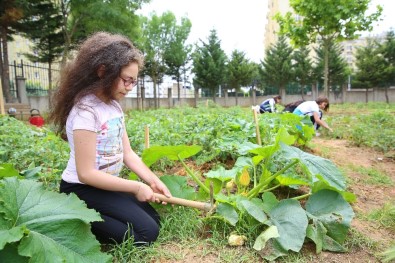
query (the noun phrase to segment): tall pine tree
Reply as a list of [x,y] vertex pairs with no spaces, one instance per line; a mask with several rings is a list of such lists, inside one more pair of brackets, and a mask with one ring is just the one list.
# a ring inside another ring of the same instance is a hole
[[193,72],[195,75],[194,81],[195,87],[203,87],[208,88],[212,93],[213,99],[215,103],[216,92],[219,86],[224,83],[225,78],[226,70],[227,57],[225,53],[221,48],[221,41],[218,39],[216,30],[211,30],[207,42],[201,41],[201,46],[197,46],[195,51],[193,55]]
[[266,52],[265,57],[263,62],[261,62],[262,66],[261,72],[262,78],[264,82],[267,86],[275,87],[279,89],[279,94],[285,99],[285,86],[291,81],[293,76],[292,63],[292,55],[293,51],[291,47],[288,45],[284,36],[280,36],[277,42],[269,48]]
[[242,86],[246,86],[251,84],[254,71],[254,66],[250,62],[245,56],[245,53],[237,50],[234,50],[231,55],[231,58],[227,66],[227,81],[230,87],[235,90],[236,96],[236,105],[238,105],[238,93],[241,89]]
[[301,94],[303,100],[306,86],[313,83],[313,69],[312,60],[310,57],[310,49],[304,46],[295,51],[293,57],[294,63],[293,68],[294,66],[294,72],[295,80],[300,86]]

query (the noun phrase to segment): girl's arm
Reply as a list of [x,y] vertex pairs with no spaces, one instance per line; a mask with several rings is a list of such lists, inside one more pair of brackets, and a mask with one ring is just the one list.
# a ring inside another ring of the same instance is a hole
[[147,185],[143,183],[122,178],[108,174],[95,168],[96,148],[96,133],[86,130],[74,130],[73,134],[76,164],[77,172],[80,182],[101,189],[111,191],[117,191],[130,193],[136,196],[139,201],[149,201],[154,202],[155,198],[153,194],[153,190]]
[[333,131],[326,122],[320,119],[318,112],[313,112],[314,119],[316,123],[331,131],[332,133]]
[[149,184],[154,191],[155,192],[161,193],[168,197],[171,197],[171,193],[163,182],[148,168],[137,154],[131,148],[129,139],[127,133],[125,128],[122,140],[123,145],[124,163],[128,168],[134,172],[143,180],[148,184]]

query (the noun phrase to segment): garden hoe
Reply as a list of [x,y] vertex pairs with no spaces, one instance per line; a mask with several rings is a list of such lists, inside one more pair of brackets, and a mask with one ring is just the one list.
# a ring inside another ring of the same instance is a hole
[[167,203],[180,205],[199,209],[209,213],[210,214],[214,212],[216,207],[214,204],[214,201],[213,186],[211,182],[210,187],[210,203],[204,202],[193,201],[191,200],[174,197],[167,197],[164,195],[158,193],[154,193],[154,196],[158,199],[163,202],[167,202]]
[[167,203],[185,206],[195,208],[202,210],[206,212],[212,211],[214,209],[214,205],[213,207],[212,203],[201,202],[184,199],[175,197],[167,197],[164,195],[158,193],[154,193],[154,196],[158,199],[163,202],[167,202]]

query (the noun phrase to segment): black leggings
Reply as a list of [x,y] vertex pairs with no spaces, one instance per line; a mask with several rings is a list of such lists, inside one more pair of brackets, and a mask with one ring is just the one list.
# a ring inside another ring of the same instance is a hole
[[[314,116],[310,116],[310,119],[313,124],[315,131],[317,131],[320,127],[320,125],[315,122]],[[323,114],[321,110],[319,112],[319,119],[321,120],[323,116]]]
[[104,221],[91,223],[92,232],[101,243],[111,243],[113,242],[120,243],[127,239],[129,231],[131,237],[133,237],[135,244],[148,244],[156,240],[159,234],[159,228],[160,218],[158,214],[155,210],[149,203],[138,201],[133,195],[125,193],[108,191],[96,188],[88,185],[75,183],[68,183],[62,180],[60,184],[60,192],[68,194],[73,192],[82,200],[86,203],[88,208],[95,209],[101,216]]

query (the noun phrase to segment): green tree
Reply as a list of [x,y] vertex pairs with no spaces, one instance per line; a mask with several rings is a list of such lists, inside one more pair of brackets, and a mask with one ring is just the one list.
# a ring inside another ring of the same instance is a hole
[[63,51],[64,38],[61,29],[61,21],[62,17],[58,8],[56,8],[52,2],[41,2],[34,6],[37,11],[37,15],[32,19],[24,23],[24,26],[29,29],[24,35],[33,41],[33,53],[26,54],[26,55],[30,61],[35,62],[48,63],[48,69],[49,90],[52,90],[52,66],[55,61],[59,59]]
[[245,53],[237,50],[234,50],[231,55],[231,59],[227,65],[227,82],[230,87],[235,90],[236,96],[236,105],[238,105],[238,93],[242,86],[247,86],[251,85],[254,72],[254,66],[250,62],[245,56]]
[[165,52],[174,38],[173,34],[176,30],[176,16],[171,12],[166,12],[159,16],[153,13],[150,18],[143,17],[141,18],[142,22],[142,49],[145,54],[145,66],[142,73],[149,76],[152,79],[154,91],[155,108],[158,108],[157,95],[157,86],[162,80],[167,70],[165,62]]
[[192,70],[195,75],[194,80],[194,84],[195,88],[200,88],[207,87],[212,93],[213,99],[215,103],[216,92],[219,86],[224,83],[225,78],[226,70],[227,57],[225,53],[221,48],[221,41],[218,39],[216,30],[212,29],[208,38],[207,42],[200,40],[201,46],[197,45],[194,53],[193,54],[193,70]]
[[378,42],[372,39],[368,39],[367,45],[357,49],[356,57],[356,61],[357,71],[355,74],[354,81],[355,85],[366,89],[366,104],[368,101],[368,89],[380,86],[383,82],[383,77],[385,70],[386,65],[384,60],[382,56],[380,55],[380,51]]
[[285,99],[285,86],[292,80],[293,76],[292,63],[291,61],[293,52],[292,48],[288,45],[284,36],[280,36],[277,42],[273,45],[266,51],[264,61],[261,62],[262,66],[260,73],[261,73],[262,79],[266,86],[270,86],[275,87],[279,89],[279,94]]
[[31,6],[40,1],[30,0],[2,0],[0,3],[0,66],[2,86],[3,92],[6,102],[12,102],[12,97],[10,93],[9,61],[8,60],[8,41],[12,40],[12,35],[18,32],[23,31],[23,27],[22,20],[37,15],[34,13],[35,9]]
[[280,28],[280,33],[289,36],[295,45],[307,45],[311,43],[316,43],[321,40],[324,52],[324,93],[329,97],[329,85],[328,81],[329,67],[329,48],[334,42],[357,37],[357,32],[360,31],[372,30],[371,24],[378,19],[382,11],[382,6],[377,6],[377,11],[370,15],[366,14],[369,7],[370,0],[334,0],[328,1],[306,0],[290,0],[290,5],[294,11],[294,15],[290,12],[284,15],[276,14],[275,18],[279,22]]
[[310,49],[305,46],[302,46],[302,47],[294,51],[293,57],[294,65],[293,64],[295,81],[301,86],[301,94],[303,100],[304,98],[304,92],[306,85],[311,84],[312,84],[313,80],[313,67],[312,60],[310,57]]
[[191,28],[192,24],[188,18],[181,18],[181,25],[176,25],[170,29],[174,30],[170,35],[170,40],[169,44],[166,48],[164,54],[164,60],[167,67],[167,74],[175,78],[177,82],[178,92],[178,100],[180,100],[180,83],[182,78],[186,79],[186,73],[188,70],[187,64],[191,59],[190,54],[192,49],[191,45],[185,43],[189,35]]
[[[341,54],[341,49],[339,45],[335,43],[331,43],[328,47],[329,56],[327,56],[329,68],[328,66],[327,80],[329,86],[336,95],[340,94],[342,85],[346,82],[347,78],[350,73],[348,66]],[[324,71],[325,65],[325,60],[326,54],[323,46],[322,45],[315,49],[317,56],[317,63],[315,69],[315,75],[320,83],[324,83],[325,81]]]
[[388,87],[395,84],[395,32],[392,30],[387,33],[386,37],[386,41],[382,44],[381,44],[379,48],[380,48],[381,55],[384,61],[385,66],[384,67],[385,69],[383,75],[383,82],[385,90],[385,92],[386,102],[389,103],[388,91]]
[[66,62],[69,57],[70,52],[80,40],[85,38],[92,33],[98,31],[105,31],[113,33],[121,33],[136,41],[139,40],[140,33],[139,18],[135,11],[141,8],[142,4],[150,2],[150,0],[110,0],[106,1],[100,0],[81,1],[63,0],[54,0],[62,15],[62,30],[64,37],[64,50],[62,60],[62,65]]

